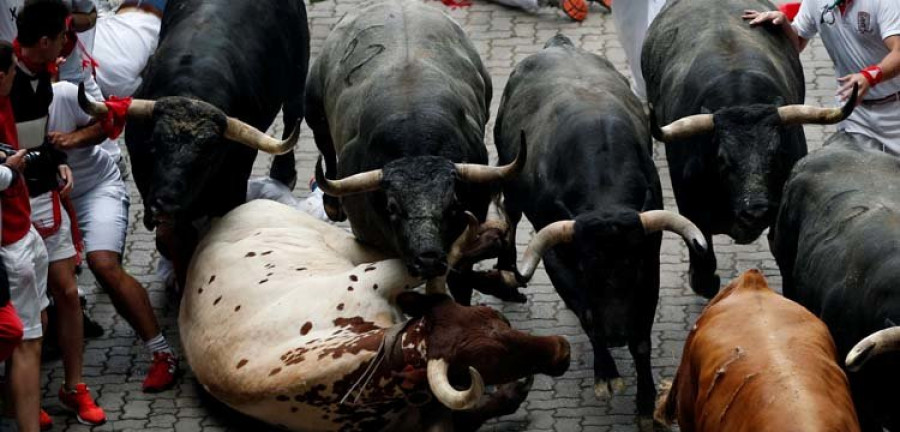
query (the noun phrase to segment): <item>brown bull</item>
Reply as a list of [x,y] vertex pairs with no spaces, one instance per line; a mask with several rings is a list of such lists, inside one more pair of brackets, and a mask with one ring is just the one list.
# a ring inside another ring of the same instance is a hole
[[819,431],[860,431],[846,377],[836,361],[836,349],[826,326],[806,309],[772,291],[759,271],[751,269],[736,279],[711,301],[699,318],[686,341],[681,363],[670,391],[663,397],[656,413],[656,419],[669,424],[677,418],[681,431]]

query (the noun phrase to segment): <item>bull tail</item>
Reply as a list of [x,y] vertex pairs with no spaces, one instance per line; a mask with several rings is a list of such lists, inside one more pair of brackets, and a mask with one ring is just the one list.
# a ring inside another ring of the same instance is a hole
[[672,425],[676,419],[677,397],[675,390],[677,390],[673,381],[664,380],[660,383],[659,396],[654,414],[654,420],[659,423],[668,426]]

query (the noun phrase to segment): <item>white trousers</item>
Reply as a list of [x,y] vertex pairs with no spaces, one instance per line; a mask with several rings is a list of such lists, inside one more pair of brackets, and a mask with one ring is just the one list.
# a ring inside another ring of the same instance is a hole
[[646,101],[646,90],[641,68],[641,52],[648,28],[656,16],[665,4],[665,0],[626,0],[613,2],[612,13],[618,37],[627,57],[633,77],[633,83],[632,88],[635,94],[642,100]]

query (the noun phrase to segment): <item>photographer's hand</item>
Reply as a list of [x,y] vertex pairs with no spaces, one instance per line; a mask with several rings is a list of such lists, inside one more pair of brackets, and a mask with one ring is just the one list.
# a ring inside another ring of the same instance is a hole
[[25,163],[24,158],[28,150],[19,150],[14,154],[6,158],[4,164],[13,169],[21,173],[25,167]]
[[60,191],[60,195],[64,198],[68,196],[71,191],[73,187],[74,183],[72,172],[68,165],[63,164],[58,166],[59,174],[61,178],[66,182]]

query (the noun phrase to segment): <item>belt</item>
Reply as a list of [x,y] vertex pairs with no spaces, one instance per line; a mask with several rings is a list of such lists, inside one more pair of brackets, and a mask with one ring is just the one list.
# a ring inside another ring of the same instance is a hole
[[861,105],[869,106],[873,106],[887,104],[887,103],[900,101],[900,92],[886,96],[882,98],[870,100],[863,100]]

